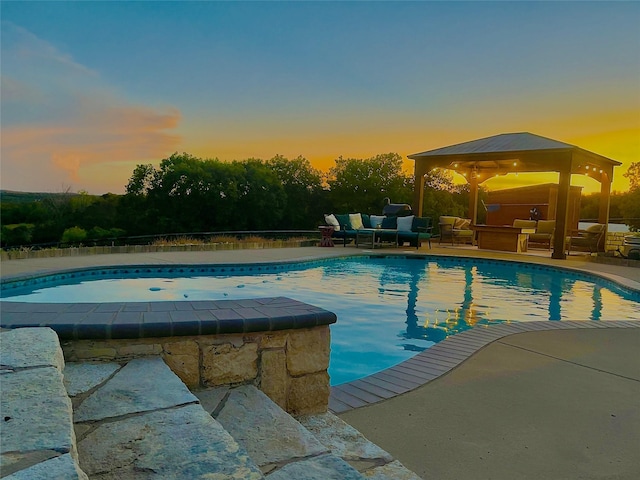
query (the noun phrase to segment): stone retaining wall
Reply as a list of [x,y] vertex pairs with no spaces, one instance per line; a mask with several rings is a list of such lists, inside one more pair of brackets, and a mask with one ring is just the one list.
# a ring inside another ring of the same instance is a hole
[[624,242],[624,237],[630,233],[628,232],[607,232],[605,243],[605,252],[612,251],[616,251],[623,246]]
[[139,357],[159,355],[190,389],[211,386],[253,384],[259,388],[283,409],[292,414],[322,413],[327,411],[330,391],[328,370],[330,346],[330,331],[328,325],[311,328],[240,334],[185,336],[113,340],[67,340],[61,342],[66,361],[84,361],[91,360],[126,361]]

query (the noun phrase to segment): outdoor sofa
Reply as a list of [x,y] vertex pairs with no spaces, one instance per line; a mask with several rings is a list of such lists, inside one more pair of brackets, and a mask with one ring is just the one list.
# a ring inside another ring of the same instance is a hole
[[423,241],[427,241],[431,249],[432,226],[430,217],[418,217],[413,215],[396,217],[397,216],[372,215],[357,213],[352,214],[335,214],[325,215],[326,224],[334,228],[333,238],[342,239],[344,247],[350,241],[358,238],[358,233],[375,232],[375,238],[382,242],[393,242],[400,246],[407,242],[412,246],[419,248]]

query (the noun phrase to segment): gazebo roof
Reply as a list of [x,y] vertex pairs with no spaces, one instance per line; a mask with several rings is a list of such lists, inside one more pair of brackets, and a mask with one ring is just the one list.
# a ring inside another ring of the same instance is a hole
[[453,155],[481,153],[514,152],[528,150],[549,150],[568,149],[577,148],[572,145],[540,136],[525,132],[519,133],[510,133],[497,135],[424,152],[408,156],[409,158],[418,157],[442,155]]
[[526,172],[557,171],[569,167],[572,173],[580,174],[589,174],[588,170],[596,167],[608,171],[622,163],[567,143],[562,142],[526,132],[497,135],[410,155],[407,157],[416,161],[425,161],[432,167],[443,167],[461,171],[473,169],[488,172],[489,176],[512,172]]

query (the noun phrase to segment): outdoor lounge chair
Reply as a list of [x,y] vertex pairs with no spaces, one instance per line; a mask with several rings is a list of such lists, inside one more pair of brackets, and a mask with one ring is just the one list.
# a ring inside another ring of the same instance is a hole
[[529,244],[533,243],[538,244],[545,244],[550,251],[551,247],[553,241],[556,221],[554,220],[538,220],[535,233],[529,234]]
[[452,245],[456,243],[464,243],[469,242],[473,244],[474,238],[474,231],[470,229],[470,220],[452,216],[440,216],[439,220],[440,238],[439,242],[440,244],[446,239],[451,241]]
[[606,230],[606,225],[602,224],[594,224],[583,230],[574,230],[566,240],[567,248],[567,254],[570,254],[571,250],[577,251],[580,250],[585,251],[587,250],[591,253],[595,253],[603,249],[604,237]]

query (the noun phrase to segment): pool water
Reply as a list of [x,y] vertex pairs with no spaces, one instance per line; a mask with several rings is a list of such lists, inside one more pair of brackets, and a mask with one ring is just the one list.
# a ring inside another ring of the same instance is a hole
[[2,300],[33,302],[68,303],[239,299],[278,296],[285,296],[329,310],[337,314],[338,322],[331,326],[331,358],[329,370],[332,386],[364,377],[399,363],[449,336],[474,326],[508,322],[576,320],[639,320],[640,293],[624,289],[611,282],[587,275],[549,267],[489,260],[434,257],[371,257],[344,258],[276,266],[258,265],[171,268],[167,267],[103,269],[73,275],[55,276],[13,288],[3,285]]

